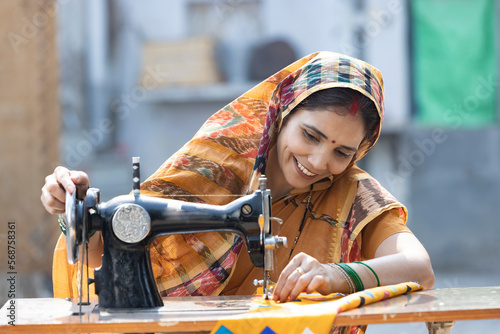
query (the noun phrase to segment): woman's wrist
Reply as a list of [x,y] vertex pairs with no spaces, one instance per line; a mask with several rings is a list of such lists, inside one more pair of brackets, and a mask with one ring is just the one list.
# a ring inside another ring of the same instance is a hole
[[327,265],[330,269],[331,274],[333,279],[331,292],[339,292],[351,294],[351,293],[355,292],[355,286],[353,281],[345,271],[345,270],[340,267],[334,263],[328,263]]
[[364,290],[365,287],[380,286],[380,281],[378,276],[374,269],[364,262],[356,261],[352,263],[330,263],[328,264],[333,270],[335,288],[339,286],[336,290],[340,292],[347,292],[350,294],[355,292]]
[[[67,228],[65,215],[63,214],[58,214],[58,221],[61,231],[65,236],[66,234],[66,230]],[[89,238],[89,239],[97,232],[94,230],[92,231],[90,231]]]
[[353,284],[350,284],[350,287],[354,286],[353,292],[361,291],[364,290],[364,285],[362,280],[356,271],[349,264],[340,262],[339,263],[335,263],[336,267],[342,269],[343,273],[345,273],[347,278],[349,278],[349,281]]
[[63,214],[58,214],[58,221],[61,232],[65,235],[66,235],[66,224],[65,215]]

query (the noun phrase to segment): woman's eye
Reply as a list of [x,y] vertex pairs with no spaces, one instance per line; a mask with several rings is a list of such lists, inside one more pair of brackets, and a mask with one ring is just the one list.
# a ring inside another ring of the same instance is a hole
[[315,141],[318,141],[318,139],[312,134],[308,131],[307,130],[303,130],[304,135],[307,139]]
[[347,158],[351,155],[344,153],[346,152],[344,152],[340,150],[335,151],[337,152],[337,154],[343,158]]

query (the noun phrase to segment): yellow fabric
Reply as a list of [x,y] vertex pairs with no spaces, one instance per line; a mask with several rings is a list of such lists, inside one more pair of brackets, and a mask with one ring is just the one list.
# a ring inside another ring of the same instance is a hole
[[279,303],[264,300],[260,297],[255,298],[250,312],[246,314],[237,315],[220,320],[211,332],[213,334],[241,333],[250,334],[257,334],[264,333],[267,328],[278,334],[293,334],[312,333],[316,334],[329,333],[337,314],[346,311],[382,300],[422,289],[419,284],[411,282],[369,289],[346,296],[338,298],[337,294],[314,301],[306,294],[301,294],[296,302]]

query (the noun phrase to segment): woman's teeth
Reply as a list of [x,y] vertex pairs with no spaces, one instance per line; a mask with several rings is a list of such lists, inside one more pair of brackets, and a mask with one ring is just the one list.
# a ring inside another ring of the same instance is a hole
[[311,176],[315,176],[318,175],[311,172],[302,165],[301,166],[300,162],[296,161],[299,168],[305,175],[309,176],[313,177]]

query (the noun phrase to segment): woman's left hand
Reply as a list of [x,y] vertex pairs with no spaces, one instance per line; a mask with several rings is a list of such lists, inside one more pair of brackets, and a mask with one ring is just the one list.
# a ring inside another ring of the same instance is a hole
[[295,300],[301,292],[305,292],[309,293],[318,292],[325,295],[334,291],[334,279],[331,277],[332,273],[328,265],[324,265],[320,263],[314,258],[304,253],[299,253],[288,264],[281,273],[273,293],[273,300],[283,302],[290,300]]

